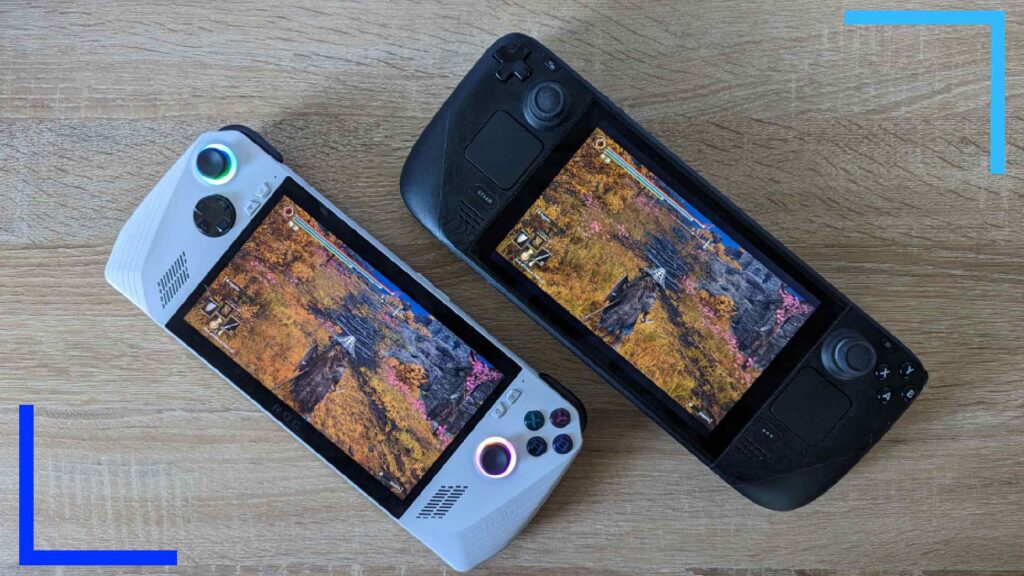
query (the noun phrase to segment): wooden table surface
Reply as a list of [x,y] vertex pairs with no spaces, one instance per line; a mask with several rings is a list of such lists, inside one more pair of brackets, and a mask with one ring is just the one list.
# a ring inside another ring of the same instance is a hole
[[[1008,15],[1007,175],[993,176],[988,167],[989,35],[983,27],[844,27],[843,8],[993,8],[987,2],[758,2],[448,2],[369,3],[237,1],[140,3],[118,2],[0,2],[0,574],[441,574],[446,566],[105,284],[102,269],[120,224],[201,131],[240,121],[259,130],[281,150],[289,164],[534,366],[561,376],[587,404],[591,418],[584,451],[534,521],[507,549],[477,569],[480,574],[817,574],[1024,574],[1024,161],[1021,114],[1024,92],[1024,2],[1002,3]],[[790,513],[768,512],[739,496],[421,229],[401,202],[396,185],[406,153],[432,114],[487,45],[513,29],[532,34],[548,45],[918,353],[932,375],[928,388],[896,426],[844,480],[812,505]],[[19,402],[36,404],[36,547],[41,548],[176,548],[181,564],[174,568],[17,568],[17,407]]]

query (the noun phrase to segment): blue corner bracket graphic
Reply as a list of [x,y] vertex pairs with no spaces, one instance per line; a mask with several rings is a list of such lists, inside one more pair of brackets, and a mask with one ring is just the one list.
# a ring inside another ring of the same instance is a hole
[[29,565],[40,566],[172,566],[177,565],[177,551],[171,550],[35,550],[34,545],[34,405],[19,405],[19,564],[25,566]]
[[938,26],[961,25],[981,25],[990,27],[991,51],[990,61],[991,71],[990,122],[990,170],[992,174],[1005,174],[1006,151],[1005,144],[1005,11],[903,11],[899,10],[887,11],[873,11],[849,10],[844,13],[844,24],[849,25],[917,25]]

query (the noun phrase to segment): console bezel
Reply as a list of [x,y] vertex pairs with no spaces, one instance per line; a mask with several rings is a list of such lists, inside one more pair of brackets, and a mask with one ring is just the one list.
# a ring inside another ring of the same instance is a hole
[[[466,253],[521,302],[528,303],[542,322],[552,327],[590,365],[640,406],[642,410],[709,463],[717,459],[743,429],[797,369],[807,355],[848,307],[848,301],[698,175],[667,153],[627,116],[612,106],[603,104],[600,94],[561,138],[543,154],[521,184],[511,191],[512,196],[467,249]],[[596,128],[600,128],[677,193],[728,233],[757,259],[788,283],[817,300],[816,310],[720,422],[710,430],[556,302],[513,265],[497,254],[496,248]]]
[[[522,367],[409,273],[292,178],[287,176],[266,200],[259,213],[251,220],[167,322],[165,328],[285,427],[323,459],[395,518],[401,518],[501,396],[522,371]],[[308,213],[319,223],[390,280],[502,373],[503,378],[445,450],[404,498],[400,498],[265,386],[183,319],[243,245],[283,197],[287,197]]]

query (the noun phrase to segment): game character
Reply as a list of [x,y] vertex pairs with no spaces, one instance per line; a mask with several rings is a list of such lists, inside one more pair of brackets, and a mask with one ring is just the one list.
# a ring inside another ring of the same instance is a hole
[[351,335],[342,337],[334,335],[324,347],[315,342],[305,353],[295,369],[299,372],[290,378],[292,385],[292,395],[295,401],[295,409],[304,416],[308,416],[325,397],[329,393],[334,391],[344,372],[345,367],[354,353],[355,338]]
[[654,305],[658,290],[665,290],[665,280],[666,272],[664,268],[643,268],[635,279],[631,280],[626,274],[616,283],[604,300],[609,303],[600,310],[599,328],[612,338],[611,345],[616,347],[633,332],[638,321],[647,323],[649,314]]

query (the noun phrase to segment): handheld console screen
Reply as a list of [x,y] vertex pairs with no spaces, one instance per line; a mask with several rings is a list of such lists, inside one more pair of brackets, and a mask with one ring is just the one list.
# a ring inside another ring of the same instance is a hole
[[[311,215],[319,205],[293,182],[286,182],[271,201],[263,219],[253,223],[171,322],[173,331],[194,341],[203,339],[275,396],[399,500],[405,500],[443,462],[447,450],[472,423],[506,376],[487,357],[501,355],[491,347],[477,351],[426,308],[440,309],[435,297],[414,299],[398,285],[398,276],[409,277],[396,267],[390,277],[371,265],[366,251],[353,248],[358,235],[344,241]],[[196,347],[207,359],[212,355]]]
[[564,309],[705,426],[712,430],[798,331],[819,302],[793,282],[784,281],[771,265],[753,256],[740,238],[729,234],[638,161],[605,131],[597,127],[498,245],[496,251]]

